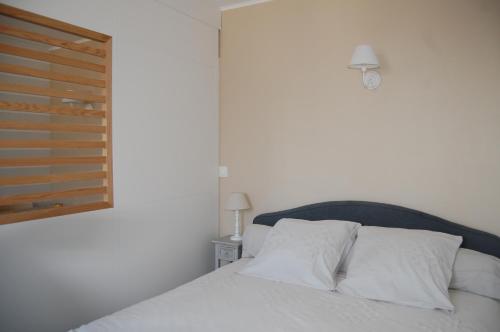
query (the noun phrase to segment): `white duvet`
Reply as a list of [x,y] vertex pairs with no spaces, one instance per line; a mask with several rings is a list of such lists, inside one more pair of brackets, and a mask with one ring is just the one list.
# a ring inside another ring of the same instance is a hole
[[454,313],[440,310],[423,309],[356,298],[332,292],[277,282],[236,274],[250,259],[242,259],[171,291],[80,327],[77,331],[84,332],[117,331],[125,332],[174,331],[240,332],[251,331],[279,332],[338,331],[360,332],[365,331],[383,332],[392,331],[404,332],[411,331],[439,332],[450,331],[485,331],[500,332],[500,302],[470,293],[450,290],[451,300],[456,309]]

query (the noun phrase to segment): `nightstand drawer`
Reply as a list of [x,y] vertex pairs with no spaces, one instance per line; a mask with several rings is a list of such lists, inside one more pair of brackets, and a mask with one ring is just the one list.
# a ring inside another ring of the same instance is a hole
[[235,241],[231,240],[231,235],[229,235],[212,241],[215,246],[215,267],[216,269],[224,265],[235,261],[239,259],[241,255],[242,249],[242,241]]
[[219,259],[226,260],[237,260],[238,258],[237,256],[238,252],[237,248],[231,247],[227,247],[221,246],[217,249],[219,250],[218,255]]

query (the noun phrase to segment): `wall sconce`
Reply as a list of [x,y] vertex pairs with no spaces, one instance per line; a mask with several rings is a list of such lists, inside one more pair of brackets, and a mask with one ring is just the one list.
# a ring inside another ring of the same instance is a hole
[[371,90],[378,88],[380,84],[382,79],[380,75],[377,71],[368,69],[375,69],[380,67],[379,62],[373,50],[370,45],[358,45],[355,49],[351,59],[351,62],[348,68],[353,69],[361,69],[362,75],[363,86],[368,89]]

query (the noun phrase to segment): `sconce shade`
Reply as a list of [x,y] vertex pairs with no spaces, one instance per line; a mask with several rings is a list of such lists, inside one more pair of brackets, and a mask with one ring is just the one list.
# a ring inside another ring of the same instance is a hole
[[374,69],[379,67],[379,61],[370,45],[358,45],[355,49],[351,59],[351,64],[350,62],[349,68],[356,69],[363,69],[361,68],[370,69]]
[[232,192],[226,202],[225,207],[226,210],[245,210],[250,208],[250,205],[246,196],[245,193],[237,192]]

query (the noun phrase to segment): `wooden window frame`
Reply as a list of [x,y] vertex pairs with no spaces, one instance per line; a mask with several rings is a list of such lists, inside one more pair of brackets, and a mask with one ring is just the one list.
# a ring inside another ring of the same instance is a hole
[[0,109],[12,111],[101,118],[102,125],[86,125],[82,124],[64,125],[58,124],[9,121],[0,121],[0,129],[35,130],[101,133],[103,138],[101,141],[50,140],[0,140],[0,148],[68,148],[72,149],[87,148],[103,149],[101,156],[75,157],[60,157],[0,158],[0,167],[44,166],[73,164],[77,165],[102,164],[102,171],[78,172],[33,176],[0,176],[0,186],[5,185],[44,183],[92,179],[103,179],[103,184],[98,187],[90,187],[39,193],[29,193],[6,196],[0,196],[0,206],[16,203],[31,203],[48,199],[65,198],[94,195],[103,195],[103,201],[76,205],[58,206],[0,214],[0,225],[109,208],[113,208],[112,121],[112,37],[107,35],[54,19],[6,5],[0,3],[0,14],[8,17],[68,33],[104,44],[102,48],[95,48],[12,27],[0,25],[0,34],[37,42],[99,57],[104,60],[102,65],[0,43],[0,53],[19,56],[30,59],[76,67],[103,73],[103,80],[91,79],[76,75],[56,73],[16,65],[0,64],[0,72],[93,86],[103,89],[102,96],[6,83],[0,85],[0,91],[55,97],[68,98],[105,103],[101,109],[95,110],[73,107],[62,107],[38,104],[16,103],[0,100]]

